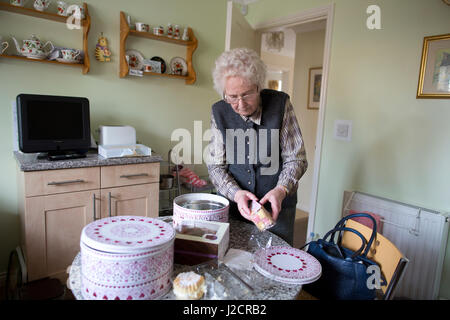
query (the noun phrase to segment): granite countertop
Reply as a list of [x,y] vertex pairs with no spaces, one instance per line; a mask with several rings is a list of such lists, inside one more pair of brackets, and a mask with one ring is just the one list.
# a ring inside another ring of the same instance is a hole
[[[296,299],[301,290],[302,285],[286,284],[265,277],[254,269],[250,271],[232,268],[233,272],[237,274],[243,280],[253,287],[253,291],[249,291],[235,278],[222,269],[212,269],[207,266],[203,266],[201,271],[206,271],[216,278],[224,278],[224,284],[233,295],[223,299],[231,300],[235,299],[244,300],[289,300]],[[230,237],[229,248],[240,249],[248,252],[253,253],[261,247],[265,247],[268,244],[274,246],[289,246],[286,242],[274,234],[268,231],[264,232],[260,232],[255,225],[234,219],[230,219]],[[69,274],[69,287],[76,298],[82,300],[83,298],[80,291],[81,283],[81,260],[80,253],[78,253],[71,266]],[[173,279],[178,273],[192,270],[196,272],[199,270],[194,266],[190,266],[174,264]],[[162,297],[163,300],[169,300],[176,299],[171,290],[166,296]],[[166,217],[160,217],[165,220]]]
[[162,156],[154,153],[150,156],[125,157],[117,158],[105,158],[101,156],[95,151],[90,151],[85,158],[51,161],[47,159],[38,159],[38,153],[26,154],[21,152],[15,151],[14,156],[18,164],[21,171],[30,171],[51,170],[62,169],[77,168],[101,166],[121,165],[130,164],[150,163],[155,162],[162,162],[163,160]]

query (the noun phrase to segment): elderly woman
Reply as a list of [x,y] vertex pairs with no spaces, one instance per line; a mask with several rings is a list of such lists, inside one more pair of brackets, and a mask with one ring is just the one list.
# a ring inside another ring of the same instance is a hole
[[298,182],[307,169],[306,154],[300,129],[288,95],[282,92],[267,89],[263,89],[266,75],[266,67],[255,51],[243,47],[225,52],[217,59],[213,75],[215,89],[224,98],[212,105],[211,125],[212,137],[210,143],[210,159],[208,165],[209,175],[219,194],[231,200],[230,214],[250,220],[249,200],[257,201],[272,213],[272,218],[277,222],[270,230],[292,245],[297,197]]

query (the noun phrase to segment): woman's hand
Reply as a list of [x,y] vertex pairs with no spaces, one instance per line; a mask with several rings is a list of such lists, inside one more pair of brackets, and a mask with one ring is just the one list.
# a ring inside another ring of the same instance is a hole
[[261,199],[260,204],[263,205],[268,201],[271,203],[272,213],[272,217],[274,221],[276,221],[281,210],[281,206],[282,202],[286,196],[287,195],[286,191],[283,187],[279,186],[276,187],[270,191]]
[[241,215],[245,218],[251,221],[250,216],[251,213],[247,203],[252,200],[258,201],[258,198],[252,193],[248,191],[244,190],[240,190],[235,193],[234,200],[237,203],[238,209]]

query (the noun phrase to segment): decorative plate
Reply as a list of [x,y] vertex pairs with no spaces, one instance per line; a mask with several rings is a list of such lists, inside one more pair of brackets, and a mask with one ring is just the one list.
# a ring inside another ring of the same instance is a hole
[[124,53],[129,56],[129,60],[128,63],[130,68],[134,70],[142,70],[144,65],[143,64],[144,58],[142,54],[139,51],[135,50],[128,50]]
[[160,62],[161,64],[161,73],[165,73],[166,71],[166,64],[164,60],[161,57],[155,56],[151,58],[151,60]]
[[259,249],[254,255],[254,268],[263,275],[277,281],[290,284],[305,284],[313,282],[320,278],[322,270],[320,263],[313,256],[302,250],[290,247],[282,246],[274,246],[274,247]]
[[101,219],[93,222],[88,225],[82,230],[81,241],[86,245],[93,249],[113,253],[123,253],[138,252],[163,245],[170,242],[175,236],[175,231],[171,225],[159,219],[139,216],[120,216]]
[[172,74],[183,75],[181,76],[186,76],[188,70],[186,61],[183,58],[179,57],[173,57],[170,62],[170,66]]

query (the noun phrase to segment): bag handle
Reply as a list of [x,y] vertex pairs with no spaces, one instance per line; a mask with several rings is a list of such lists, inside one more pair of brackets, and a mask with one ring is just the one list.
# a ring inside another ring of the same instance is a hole
[[353,259],[358,256],[360,256],[366,246],[367,242],[367,241],[363,235],[358,231],[354,229],[345,227],[337,227],[339,228],[334,228],[334,229],[327,232],[323,238],[325,242],[328,237],[328,236],[332,235],[332,239],[330,239],[332,244],[336,245],[334,242],[334,234],[337,232],[348,231],[354,233],[358,236],[359,236],[362,242],[362,244],[360,248],[356,251],[354,253],[351,257],[351,259]]
[[[368,218],[373,222],[372,233],[370,238],[368,242],[367,243],[366,249],[363,253],[362,255],[363,257],[367,257],[367,253],[368,254],[374,240],[375,240],[377,232],[377,225],[376,221],[371,215],[364,213],[354,213],[356,214],[351,214],[344,217],[336,224],[335,229],[344,225],[347,220],[357,217],[364,217]],[[340,233],[338,237],[337,243],[340,244],[342,239],[342,234]],[[334,241],[334,233],[333,235],[333,243]]]

